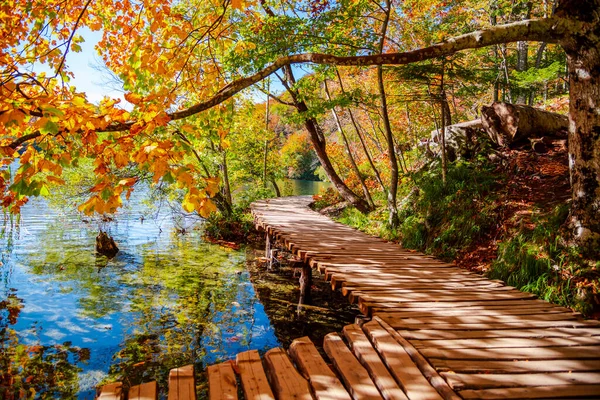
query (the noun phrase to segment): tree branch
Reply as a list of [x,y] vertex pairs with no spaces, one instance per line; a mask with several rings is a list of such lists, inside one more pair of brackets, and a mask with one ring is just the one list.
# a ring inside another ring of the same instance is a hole
[[[232,82],[221,89],[212,97],[187,109],[167,114],[171,120],[178,120],[194,115],[218,105],[243,90],[271,75],[281,68],[295,64],[308,63],[345,66],[404,65],[453,54],[462,50],[475,49],[497,44],[521,41],[543,41],[549,43],[557,43],[570,34],[583,31],[584,27],[578,21],[556,17],[522,21],[514,23],[494,26],[487,29],[455,37],[429,47],[401,53],[391,53],[363,56],[351,56],[345,57],[316,53],[306,53],[281,57],[267,67],[253,75]],[[123,131],[128,130],[134,125],[135,121],[113,124],[97,131],[108,132]],[[26,141],[39,137],[40,133],[32,133],[16,140],[8,146],[15,148]]]

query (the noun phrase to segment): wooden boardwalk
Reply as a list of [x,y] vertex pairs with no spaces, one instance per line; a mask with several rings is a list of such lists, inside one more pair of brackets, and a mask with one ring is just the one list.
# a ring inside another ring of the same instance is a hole
[[[311,197],[302,196],[267,200],[253,203],[253,214],[257,225],[309,265],[323,273],[334,289],[339,289],[372,320],[361,325],[347,325],[341,333],[330,333],[324,339],[324,349],[327,355],[324,359],[307,337],[296,339],[287,351],[277,348],[269,351],[261,358],[256,349],[238,354],[237,359],[208,367],[210,400],[261,400],[314,399],[321,400],[397,399],[401,400],[516,399],[549,399],[600,398],[600,322],[585,321],[569,310],[537,299],[531,295],[425,255],[405,250],[398,246],[337,223],[309,209]],[[169,382],[169,399],[195,399],[192,365],[171,371]],[[129,389],[129,399],[156,399],[156,385],[151,383]],[[102,399],[122,398],[121,386],[115,384],[104,386]]]
[[[513,288],[424,255],[405,250],[399,246],[365,234],[336,222],[309,209],[310,195],[267,200],[255,203],[252,208],[256,224],[304,261],[321,272],[334,288],[340,288],[350,301],[358,303],[362,312],[393,332],[394,342],[402,345],[421,372],[446,397],[453,397],[452,392],[465,399],[578,398],[600,398],[600,322],[586,321],[566,308],[555,306]],[[404,391],[409,398],[419,398],[410,394]],[[388,365],[388,370],[394,374],[394,369]]]

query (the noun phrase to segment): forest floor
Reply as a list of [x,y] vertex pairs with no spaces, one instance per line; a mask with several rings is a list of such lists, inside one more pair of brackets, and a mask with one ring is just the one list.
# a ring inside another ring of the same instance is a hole
[[[534,152],[528,144],[500,153],[501,161],[497,171],[505,177],[502,187],[495,194],[495,207],[496,223],[464,250],[459,252],[454,260],[458,266],[481,273],[489,273],[499,254],[499,246],[501,242],[524,234],[528,237],[535,237],[535,232],[543,218],[551,218],[558,206],[569,204],[571,195],[566,139],[555,139],[547,144],[547,152],[542,153]],[[593,267],[594,261],[581,258],[583,268],[556,267],[562,281],[572,288],[578,288],[572,293],[575,298],[584,293],[590,307],[585,313],[591,318],[600,319],[600,295],[598,291],[600,272]],[[538,259],[548,258],[541,244]],[[568,232],[554,232],[554,235],[568,237]],[[581,273],[582,268],[588,272]]]
[[455,261],[461,267],[480,272],[486,272],[497,256],[498,244],[498,239],[519,228],[533,230],[535,226],[534,215],[551,213],[557,205],[567,203],[570,199],[570,190],[567,147],[565,139],[554,139],[548,147],[548,153],[536,153],[527,148],[520,148],[504,151],[501,155],[503,159],[501,168],[507,179],[504,186],[498,193],[497,203],[498,217],[496,225],[465,251],[461,252]]

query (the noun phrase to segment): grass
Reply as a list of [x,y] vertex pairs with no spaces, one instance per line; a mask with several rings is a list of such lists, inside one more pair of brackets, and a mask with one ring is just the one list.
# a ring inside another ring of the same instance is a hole
[[492,263],[488,276],[495,279],[500,279],[521,290],[535,294],[539,297],[550,302],[569,307],[588,316],[593,310],[593,298],[600,290],[598,279],[599,262],[583,258],[576,248],[568,245],[561,237],[561,227],[568,215],[568,206],[564,203],[547,214],[539,213],[533,220],[534,230],[521,227],[516,229],[511,237],[507,237],[499,246],[497,259]]

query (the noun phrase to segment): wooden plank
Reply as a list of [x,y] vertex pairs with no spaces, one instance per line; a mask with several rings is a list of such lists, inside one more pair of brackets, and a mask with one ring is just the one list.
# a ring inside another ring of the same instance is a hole
[[[480,339],[465,339],[443,340],[412,340],[411,343],[417,348],[425,348],[456,349],[467,348],[474,349],[478,348],[537,347],[568,346],[577,346],[600,345],[600,337],[569,337],[565,338],[502,338]],[[585,347],[580,350],[585,350]]]
[[416,301],[391,302],[373,301],[363,299],[359,299],[359,307],[365,315],[371,314],[371,310],[378,310],[378,313],[392,310],[399,311],[406,311],[410,309],[421,309],[425,308],[434,309],[454,309],[458,308],[465,309],[469,308],[474,309],[493,309],[499,306],[514,305],[514,307],[526,307],[534,305],[534,303],[528,303],[536,300],[534,299],[512,299],[492,301],[481,300],[471,301],[424,301],[420,300]]
[[[559,314],[549,314],[519,315],[473,315],[453,316],[442,315],[425,317],[420,318],[416,317],[409,317],[397,318],[393,313],[385,315],[385,320],[392,326],[408,324],[428,325],[451,324],[493,324],[498,322],[507,323],[521,323],[527,326],[530,322],[549,321],[572,321],[577,320],[577,316],[563,313]],[[435,325],[432,329],[436,329]]]
[[345,280],[342,284],[342,294],[347,295],[348,292],[360,290],[365,291],[376,291],[389,290],[391,286],[396,287],[401,290],[422,290],[426,291],[431,290],[465,290],[502,289],[505,290],[509,287],[495,283],[476,281],[476,283],[465,284],[464,282],[450,282],[446,281],[432,282],[414,282],[409,280],[387,279],[371,279],[362,281],[357,279]]
[[[519,292],[501,292],[479,293],[473,293],[467,294],[463,293],[449,294],[439,294],[433,295],[426,293],[402,294],[386,293],[388,294],[373,294],[365,292],[357,295],[364,301],[383,303],[399,303],[425,301],[449,302],[462,303],[475,301],[486,302],[491,302],[499,300],[522,299],[528,299],[535,298],[534,294]],[[456,307],[461,304],[455,304]]]
[[308,380],[311,386],[316,399],[319,400],[350,400],[351,398],[347,391],[331,369],[325,362],[312,342],[308,337],[302,337],[293,341],[289,349],[290,354],[296,365]]
[[358,296],[369,297],[406,294],[412,295],[419,294],[429,295],[433,297],[440,295],[449,294],[453,296],[472,295],[510,293],[521,293],[510,287],[505,286],[497,287],[469,287],[421,288],[417,287],[409,288],[405,288],[400,285],[395,285],[395,288],[386,287],[385,289],[380,287],[350,287],[342,288],[342,294],[350,296],[350,301],[354,301]]
[[[562,314],[579,316],[579,315],[561,307],[549,308],[551,307],[539,307],[533,306],[530,308],[509,307],[497,308],[483,308],[475,309],[471,308],[447,309],[424,308],[422,309],[406,309],[402,311],[397,311],[386,309],[377,309],[379,317],[385,318],[423,318],[443,316],[461,316],[465,315],[469,316],[476,315],[480,316],[487,315],[493,316],[512,315]],[[385,313],[385,316],[381,315]]]
[[158,396],[158,390],[156,381],[152,381],[131,387],[128,393],[128,400],[157,400]]
[[372,321],[363,325],[363,329],[374,345],[392,374],[403,389],[409,399],[442,399],[439,393],[429,382],[411,358],[404,348],[391,337],[388,332],[375,321]]
[[393,399],[403,400],[408,398],[400,388],[388,370],[386,366],[360,327],[356,324],[348,325],[343,328],[343,333],[347,340],[356,357],[367,370],[372,380],[378,388],[384,399],[388,400]]
[[168,400],[196,400],[194,365],[187,365],[179,368],[171,369],[169,375],[169,385]]
[[590,371],[600,371],[600,359],[566,360],[554,360],[551,362],[544,360],[540,361],[532,360],[488,361],[489,360],[446,360],[429,358],[429,362],[439,371],[447,371],[471,373],[522,373],[545,372],[562,372],[577,371],[581,372]]
[[330,333],[324,337],[324,349],[341,377],[348,391],[354,400],[371,399],[383,399],[377,388],[369,376],[367,371],[354,356],[344,343],[341,337],[336,333]]
[[[495,309],[508,307],[513,308],[542,307],[552,308],[556,306],[539,299],[526,299],[522,300],[500,300],[495,302],[477,301],[461,302],[460,307],[463,309]],[[387,310],[399,309],[402,311],[408,311],[409,309],[418,308],[441,309],[450,308],[455,309],[457,305],[455,301],[417,301],[409,303],[393,304],[387,305],[383,303],[380,305],[375,305],[375,307]]]
[[104,385],[100,388],[100,392],[97,398],[103,400],[120,400],[123,395],[123,385],[120,381],[115,383],[112,383]]
[[390,325],[397,330],[419,330],[424,329],[447,330],[471,330],[482,330],[486,331],[497,330],[532,329],[535,328],[587,328],[591,326],[587,323],[569,320],[559,320],[557,321],[533,321],[511,322],[485,323],[461,324],[442,324],[432,325],[403,323],[400,321],[390,321]]
[[504,388],[519,387],[552,386],[560,386],[568,384],[575,386],[595,384],[600,382],[600,373],[596,372],[562,372],[558,373],[542,373],[520,374],[472,374],[442,373],[452,388],[457,390],[470,389]]
[[271,383],[274,393],[278,400],[293,400],[297,399],[306,400],[313,400],[310,391],[310,387],[307,380],[298,373],[285,351],[279,347],[268,351],[264,357],[267,369],[267,374]]
[[237,400],[237,384],[234,370],[231,362],[227,361],[219,364],[212,365],[207,368],[209,385],[209,400]]
[[501,338],[516,337],[529,338],[587,336],[600,336],[600,328],[570,327],[562,327],[560,328],[536,329],[521,329],[491,330],[476,330],[472,331],[464,330],[448,331],[433,329],[409,331],[411,330],[398,330],[399,334],[407,339],[427,340],[446,339],[487,338]]
[[562,398],[566,399],[585,398],[600,398],[600,385],[597,384],[593,385],[581,385],[545,386],[533,387],[511,388],[476,390],[467,390],[461,391],[461,396],[465,399],[500,400],[503,399],[551,399]]
[[433,349],[427,348],[419,350],[426,357],[446,359],[452,359],[471,360],[475,359],[494,360],[500,360],[507,359],[511,360],[520,359],[552,360],[559,359],[595,359],[600,358],[600,345],[594,346],[570,347],[564,346],[529,348],[501,348],[479,349]]
[[261,361],[258,351],[253,350],[252,350],[237,354],[236,361],[244,393],[246,399],[259,400],[274,400],[275,398],[273,393],[270,387],[264,370]]

